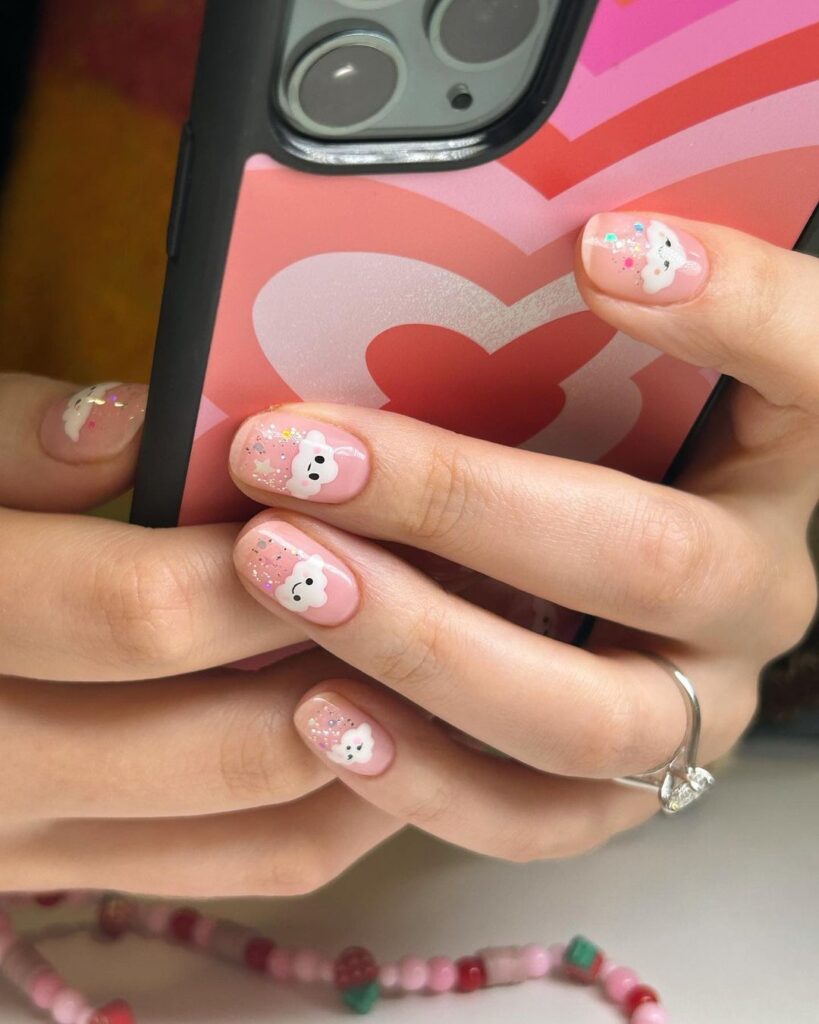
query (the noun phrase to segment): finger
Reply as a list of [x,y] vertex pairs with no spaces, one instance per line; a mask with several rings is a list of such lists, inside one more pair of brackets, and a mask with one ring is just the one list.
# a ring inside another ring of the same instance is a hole
[[281,803],[301,797],[326,783],[331,775],[304,749],[292,725],[292,713],[305,691],[331,670],[332,660],[322,651],[255,673],[216,671],[169,680],[75,687],[5,678],[0,686],[0,747],[4,752],[4,785],[0,794],[0,807],[4,821],[59,818],[152,818],[213,814]]
[[489,855],[515,861],[571,856],[588,851],[620,831],[634,826],[656,813],[657,797],[609,783],[560,779],[467,746],[386,691],[348,679],[330,679],[306,694],[294,720],[308,747],[355,792],[384,811],[452,843]]
[[815,341],[815,326],[819,316],[819,263],[814,256],[788,251],[729,228],[657,214],[624,212],[599,214],[588,221],[579,246],[577,276],[581,293],[593,312],[626,333],[696,365],[716,369],[746,383],[776,406],[797,406],[815,416],[819,410],[819,355]]
[[[327,650],[466,733],[530,765],[557,774],[607,778],[644,771],[665,760],[678,745],[684,729],[683,706],[676,689],[654,663],[636,654],[607,657],[536,635],[439,589],[433,582],[382,549],[318,523],[288,513],[286,522],[263,512],[249,523],[236,542],[235,566],[251,592],[273,613],[303,622],[306,632]],[[710,694],[702,693],[705,719],[711,711]]]
[[112,681],[176,675],[230,662],[287,646],[304,638],[293,624],[272,621],[251,601],[236,580],[230,558],[236,527],[219,525],[153,531],[126,524],[94,518],[18,512],[2,509],[0,513],[0,559],[6,584],[0,589],[0,671],[9,675],[69,681]]
[[281,807],[258,809],[231,814],[158,820],[62,821],[0,834],[0,885],[5,891],[83,889],[106,890],[190,898],[262,896],[289,896],[310,892],[324,885],[400,828],[401,824],[337,783],[306,798]]
[[[309,418],[284,406],[250,419],[238,433],[230,457],[235,481],[256,501],[295,509],[305,504],[286,489],[296,464],[307,460],[299,485],[324,472],[332,459],[338,463],[334,481],[310,496],[310,513],[346,531],[421,548],[563,607],[675,638],[726,636],[728,622],[749,615],[757,606],[754,584],[768,573],[765,546],[727,510],[700,497],[627,476],[614,470],[528,452],[467,437],[387,412],[328,406],[308,406]],[[280,446],[287,453],[282,474],[265,472],[268,465],[278,466]],[[332,455],[337,450],[371,452],[369,458]],[[325,437],[329,443],[319,452],[317,437]]]
[[94,507],[128,489],[133,477],[148,388],[139,384],[100,384],[81,389],[64,382],[26,375],[0,375],[0,505],[22,509],[73,512]]

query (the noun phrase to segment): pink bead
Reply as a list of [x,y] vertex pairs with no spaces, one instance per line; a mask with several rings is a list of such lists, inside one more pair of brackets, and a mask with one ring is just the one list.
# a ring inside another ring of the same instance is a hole
[[74,989],[66,988],[57,993],[51,1008],[51,1012],[56,1024],[75,1024],[80,1014],[87,1009],[87,1004],[82,994]]
[[631,1018],[631,1024],[668,1024],[670,1018],[666,1009],[660,1003],[645,1003],[637,1007]]
[[394,991],[398,989],[400,982],[400,974],[398,965],[393,963],[382,964],[379,973],[379,981],[382,988],[386,991]]
[[596,979],[601,985],[606,981],[609,976],[618,966],[613,960],[604,959],[599,969]]
[[267,959],[266,968],[268,974],[275,980],[281,982],[291,981],[293,974],[293,952],[287,948],[277,947],[272,950]]
[[295,980],[304,983],[309,983],[317,981],[320,963],[320,954],[316,951],[312,949],[300,949],[294,952],[292,963],[292,972]]
[[528,978],[533,979],[545,977],[551,969],[552,965],[551,955],[547,949],[537,944],[529,944],[520,949],[520,955],[525,966]]
[[640,983],[637,974],[629,967],[616,967],[608,976],[604,985],[606,993],[613,1002],[622,1003],[630,990]]
[[444,992],[452,990],[456,986],[458,979],[458,973],[454,962],[450,957],[438,956],[430,959],[428,963],[428,988],[433,992]]
[[166,932],[170,918],[174,910],[172,906],[164,904],[153,904],[147,910],[144,917],[144,923],[147,930],[151,933],[157,935],[161,935]]
[[81,1013],[78,1017],[76,1024],[93,1024],[93,1018],[96,1013],[96,1009],[94,1007],[90,1007]]
[[66,987],[62,978],[54,970],[45,970],[36,974],[28,987],[28,994],[36,1007],[45,1010],[51,1007],[58,992]]
[[400,985],[404,990],[409,992],[422,990],[427,984],[429,975],[427,963],[418,956],[405,956],[399,962],[399,971]]
[[334,962],[329,958],[321,955],[318,970],[318,978],[321,982],[330,983],[334,982]]
[[556,972],[561,972],[563,960],[566,948],[565,944],[560,943],[556,943],[549,946],[547,950],[551,963],[551,969]]
[[483,960],[486,977],[486,985],[491,987],[500,985],[519,984],[527,979],[527,969],[518,947],[505,946],[503,947],[488,947],[478,951],[476,955]]
[[199,948],[206,948],[210,941],[216,926],[216,919],[202,915],[198,918],[193,927],[191,935],[192,943]]

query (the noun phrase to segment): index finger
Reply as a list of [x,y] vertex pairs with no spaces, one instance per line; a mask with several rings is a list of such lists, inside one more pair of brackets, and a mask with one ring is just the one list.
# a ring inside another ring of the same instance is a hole
[[0,591],[0,669],[4,674],[64,681],[114,681],[173,675],[230,662],[284,647],[304,638],[295,625],[276,621],[262,611],[236,580],[231,555],[237,527],[228,524],[155,530],[90,517],[20,512],[0,509],[0,562],[5,576]]

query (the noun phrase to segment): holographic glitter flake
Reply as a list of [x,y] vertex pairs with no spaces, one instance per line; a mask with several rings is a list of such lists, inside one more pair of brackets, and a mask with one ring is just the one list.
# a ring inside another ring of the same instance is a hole
[[617,241],[617,236],[614,232],[609,232],[605,234],[604,239],[605,242],[613,242]]

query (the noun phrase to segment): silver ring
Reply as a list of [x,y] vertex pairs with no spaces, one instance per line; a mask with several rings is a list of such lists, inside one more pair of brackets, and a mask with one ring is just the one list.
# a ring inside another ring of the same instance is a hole
[[715,779],[706,769],[696,766],[696,760],[700,734],[701,718],[700,706],[695,689],[686,675],[669,660],[651,651],[641,652],[666,670],[676,683],[684,699],[687,719],[686,731],[682,742],[670,760],[657,768],[642,774],[625,777],[615,780],[623,784],[657,791],[662,810],[668,814],[674,814],[696,801],[715,784]]

